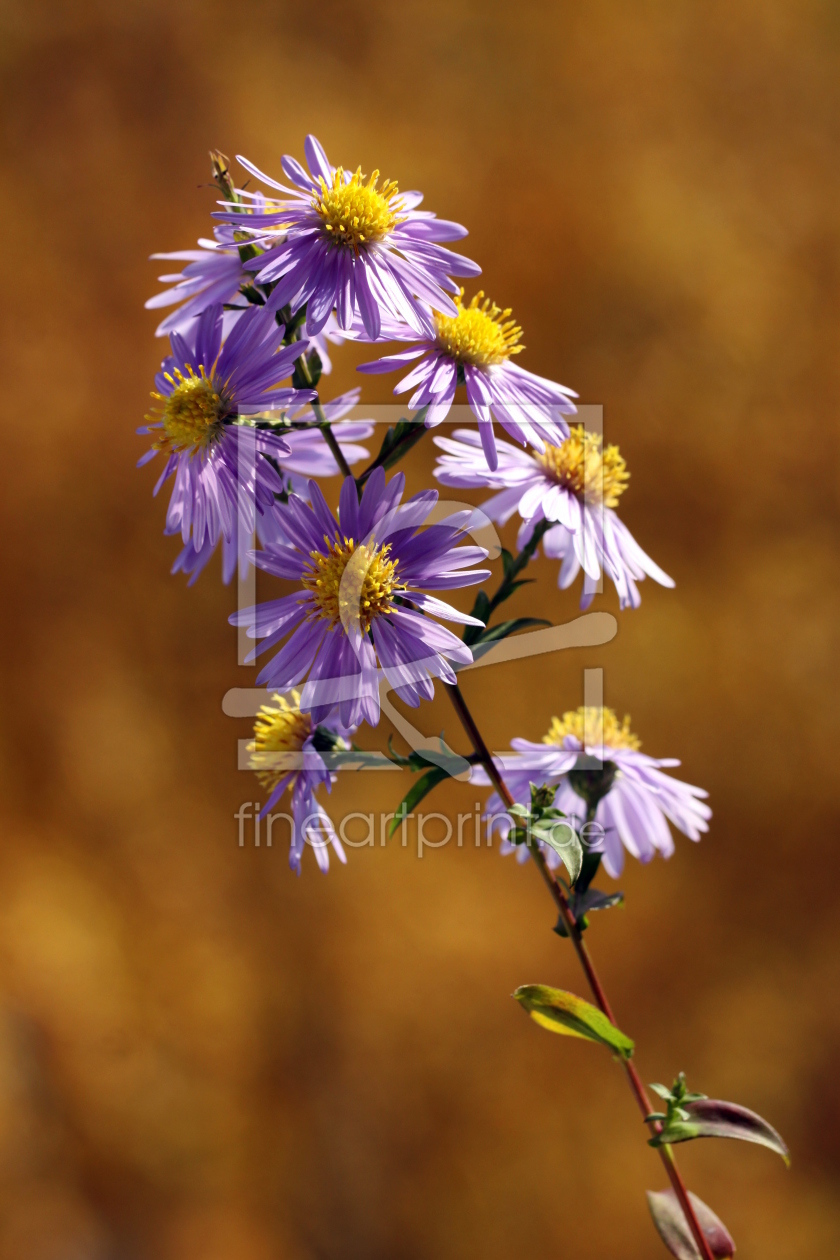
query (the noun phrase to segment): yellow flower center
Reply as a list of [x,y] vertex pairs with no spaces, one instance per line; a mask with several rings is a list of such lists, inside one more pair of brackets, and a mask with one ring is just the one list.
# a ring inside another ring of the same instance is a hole
[[455,317],[435,314],[438,347],[460,363],[484,366],[500,363],[523,350],[524,346],[518,344],[522,336],[522,330],[511,318],[511,308],[502,310],[479,291],[467,306],[463,306],[463,290],[454,300],[459,312]]
[[568,711],[560,718],[554,717],[542,743],[552,745],[560,745],[567,734],[576,737],[582,745],[597,746],[603,745],[615,749],[623,748],[637,750],[641,747],[641,741],[630,729],[630,718],[627,714],[621,724],[613,710],[606,708],[580,706],[576,711]]
[[390,543],[381,548],[374,544],[356,546],[353,539],[336,535],[335,541],[324,537],[328,553],[311,552],[312,565],[302,578],[302,585],[312,593],[320,617],[328,619],[333,626],[360,627],[365,634],[376,617],[392,612],[392,598],[396,592],[407,589],[405,584],[398,582],[396,574],[398,560],[389,559]]
[[255,771],[262,786],[271,791],[290,770],[298,769],[295,758],[312,732],[311,717],[299,710],[300,696],[299,691],[291,691],[292,705],[280,694],[273,695],[275,706],[262,705],[254,727],[254,740],[247,747],[250,756],[250,767]]
[[630,475],[617,446],[609,445],[602,452],[600,435],[585,432],[583,426],[578,425],[571,428],[570,437],[558,446],[547,445],[543,454],[535,453],[535,457],[554,480],[588,503],[597,502],[611,508],[616,506],[619,498],[626,488]]
[[399,193],[396,181],[386,180],[381,189],[377,187],[380,172],[375,170],[366,183],[359,167],[348,182],[345,181],[343,168],[338,167],[334,174],[331,187],[319,176],[320,192],[314,195],[312,204],[322,218],[326,232],[335,243],[351,249],[358,255],[361,246],[380,240],[389,234],[402,219],[396,214],[401,204],[393,205],[393,199]]
[[162,431],[157,433],[152,446],[168,454],[207,447],[219,437],[227,407],[214,381],[206,379],[203,364],[197,376],[191,365],[186,365],[188,373],[186,377],[176,368],[173,376],[165,372],[165,377],[175,387],[167,397],[152,390],[152,398],[163,403],[163,409],[145,417],[151,421],[162,421]]

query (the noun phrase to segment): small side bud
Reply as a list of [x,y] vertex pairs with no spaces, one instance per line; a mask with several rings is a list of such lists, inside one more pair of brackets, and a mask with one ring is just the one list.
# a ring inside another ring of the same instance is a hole
[[213,180],[219,189],[226,201],[238,202],[239,199],[230,176],[229,161],[227,157],[218,150],[214,150],[209,153],[211,163]]

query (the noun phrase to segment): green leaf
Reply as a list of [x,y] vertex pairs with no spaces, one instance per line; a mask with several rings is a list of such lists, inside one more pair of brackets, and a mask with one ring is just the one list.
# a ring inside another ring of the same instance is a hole
[[423,436],[426,431],[426,427],[423,420],[411,420],[403,419],[394,427],[387,430],[382,442],[379,452],[370,468],[370,471],[380,466],[387,470],[414,446]]
[[574,893],[572,897],[572,908],[577,918],[590,912],[608,909],[622,904],[624,900],[624,894],[620,891],[611,894],[603,893],[596,889],[590,888],[582,893]]
[[439,749],[430,746],[419,749],[412,749],[407,757],[402,755],[393,748],[392,735],[388,740],[388,758],[397,765],[416,772],[425,771],[432,765],[445,769],[451,777],[456,777],[464,772],[478,760],[477,756],[464,757],[448,749],[441,734],[439,741]]
[[[581,928],[587,925],[582,921],[589,912],[607,909],[622,904],[624,900],[624,894],[620,891],[610,894],[602,893],[595,889],[589,888],[581,894],[574,890],[569,897],[569,903],[576,920]],[[553,931],[560,936],[566,938],[568,934],[562,916],[559,916]],[[577,887],[580,883],[580,877],[575,882]]]
[[483,632],[491,612],[489,599],[484,591],[479,591],[470,614],[484,623],[482,627],[467,625],[464,630],[463,639],[467,645],[473,644]]
[[[700,1253],[683,1210],[673,1190],[669,1188],[663,1192],[647,1192],[648,1204],[656,1229],[666,1247],[677,1260],[701,1260]],[[713,1211],[693,1193],[687,1192],[701,1229],[707,1240],[712,1254],[719,1260],[730,1260],[735,1250],[735,1244],[727,1229]]]
[[533,584],[533,579],[521,579],[516,581],[504,582],[490,601],[490,612],[494,611],[500,604],[508,599],[521,587],[528,584]]
[[[474,637],[470,639],[470,644],[476,647],[483,647],[486,652],[492,644],[501,641],[510,635],[518,631],[533,627],[551,625],[551,621],[541,618],[523,617],[504,622],[491,627],[470,627],[476,632]],[[474,660],[481,656],[483,652],[473,650]]]
[[434,767],[417,779],[404,797],[399,806],[394,817],[389,824],[388,837],[392,837],[405,818],[433,788],[445,779],[451,777],[448,770],[443,767]]
[[568,872],[570,883],[574,884],[580,873],[583,861],[583,849],[579,839],[570,823],[561,819],[546,822],[539,822],[531,828],[531,833],[536,839],[547,844],[558,853]]
[[513,996],[540,1026],[556,1033],[583,1038],[604,1044],[624,1058],[631,1058],[635,1043],[617,1028],[599,1009],[570,993],[542,985],[526,985],[518,987]]
[[727,1138],[747,1141],[767,1147],[780,1155],[789,1167],[790,1161],[788,1148],[778,1132],[766,1121],[756,1113],[737,1104],[708,1098],[702,1098],[682,1103],[679,1109],[685,1120],[671,1116],[662,1131],[648,1142],[652,1147],[709,1137]]

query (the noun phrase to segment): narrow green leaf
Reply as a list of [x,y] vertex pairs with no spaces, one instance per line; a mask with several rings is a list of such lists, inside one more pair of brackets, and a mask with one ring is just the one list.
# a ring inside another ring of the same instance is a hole
[[635,1043],[609,1021],[599,1009],[570,993],[542,985],[526,985],[518,987],[513,996],[539,1025],[555,1033],[583,1038],[604,1044],[624,1058],[631,1058]]
[[399,422],[393,433],[393,440],[387,453],[381,459],[381,466],[387,470],[402,458],[424,435],[427,429],[423,422],[404,420]]
[[533,583],[533,579],[521,579],[514,581],[505,581],[490,601],[490,612],[494,611],[500,604],[508,599],[520,588],[525,585]]
[[[648,1204],[656,1229],[666,1247],[677,1260],[701,1260],[700,1253],[683,1210],[673,1190],[669,1188],[663,1192],[647,1192]],[[735,1244],[727,1229],[713,1211],[694,1194],[688,1191],[690,1201],[701,1229],[707,1240],[712,1254],[719,1260],[730,1260],[735,1251]]]
[[406,794],[389,825],[388,835],[390,839],[399,827],[407,814],[409,814],[432,789],[445,779],[451,777],[448,770],[442,767],[434,767],[417,779]]
[[[479,647],[486,644],[488,650],[489,646],[504,639],[517,631],[538,626],[547,626],[553,624],[548,620],[540,618],[523,617],[497,624],[496,626],[483,628],[473,627],[476,632],[475,637],[469,640],[474,647]],[[483,654],[480,652],[473,651],[474,659]]]
[[684,1120],[673,1120],[648,1144],[656,1146],[709,1137],[728,1138],[747,1141],[767,1147],[780,1155],[789,1167],[790,1162],[789,1151],[784,1141],[776,1130],[758,1114],[737,1104],[713,1099],[703,1098],[695,1101],[686,1102],[681,1109],[688,1118]]
[[[490,601],[484,591],[479,591],[474,603],[471,615],[483,622],[485,626],[490,614]],[[472,645],[482,634],[484,627],[468,625],[464,628],[463,639],[467,645]]]

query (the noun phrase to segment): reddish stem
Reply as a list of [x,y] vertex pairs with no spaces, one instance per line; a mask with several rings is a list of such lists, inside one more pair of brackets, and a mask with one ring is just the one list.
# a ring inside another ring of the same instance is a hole
[[[551,871],[539,846],[534,844],[530,852],[558,910],[585,974],[596,1003],[613,1025],[618,1026],[604,989],[565,893]],[[489,751],[457,684],[447,687],[451,700],[477,755],[501,798],[508,808],[514,804],[514,800]],[[701,1228],[670,1146],[664,1145],[656,1148],[684,1213],[703,1260],[715,1260],[708,1241]],[[624,1059],[623,1063],[632,1092],[652,1134],[659,1134],[663,1127],[659,1121],[646,1121],[653,1109],[641,1079],[632,1061]]]

